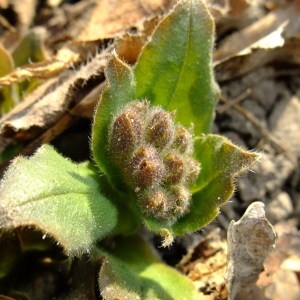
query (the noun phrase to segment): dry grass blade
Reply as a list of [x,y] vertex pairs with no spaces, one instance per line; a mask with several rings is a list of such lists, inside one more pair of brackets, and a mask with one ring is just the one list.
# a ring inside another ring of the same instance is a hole
[[43,79],[50,78],[56,76],[63,71],[71,66],[80,59],[80,55],[70,50],[71,49],[64,48],[54,57],[47,61],[35,63],[19,68],[12,72],[7,75],[0,78],[0,87],[6,86],[15,83],[17,83],[33,78],[33,77]]

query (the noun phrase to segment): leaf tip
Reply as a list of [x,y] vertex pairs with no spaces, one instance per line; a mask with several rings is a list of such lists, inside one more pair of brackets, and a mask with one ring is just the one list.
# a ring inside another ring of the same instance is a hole
[[250,168],[256,163],[261,161],[263,156],[264,155],[260,152],[256,150],[242,150],[242,153],[243,163],[240,169],[233,175],[237,176],[244,172],[248,170],[252,170]]

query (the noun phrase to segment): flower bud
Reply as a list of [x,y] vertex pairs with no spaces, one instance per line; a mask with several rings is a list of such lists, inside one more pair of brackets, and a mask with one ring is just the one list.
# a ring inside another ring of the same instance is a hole
[[164,170],[163,165],[161,161],[155,148],[148,146],[144,146],[142,145],[137,148],[133,154],[128,164],[127,172],[127,176],[130,182],[129,183],[135,191],[139,191],[141,189],[149,188],[154,186],[160,183],[163,175]]
[[143,101],[133,101],[129,103],[126,107],[127,108],[136,112],[144,120],[146,114],[147,114],[149,107],[149,101],[145,100]]
[[181,155],[174,152],[169,152],[164,156],[163,160],[165,168],[165,170],[164,183],[170,185],[176,184],[181,182],[183,178],[185,170],[185,166],[184,161]]
[[179,217],[183,215],[188,212],[190,201],[191,195],[188,189],[182,185],[176,185],[171,187],[171,193],[174,199],[174,202],[172,208],[173,213],[178,217]]
[[112,161],[118,167],[124,181],[128,188],[135,192],[140,210],[144,215],[149,217],[155,221],[163,222],[170,225],[189,211],[191,195],[188,187],[194,183],[198,176],[200,171],[200,164],[192,157],[193,153],[193,138],[192,131],[187,129],[181,125],[175,125],[173,119],[173,115],[165,111],[159,107],[151,107],[148,101],[134,101],[127,104],[123,110],[113,119],[109,134],[109,149]]
[[114,120],[113,122],[109,140],[109,150],[112,158],[117,165],[121,165],[127,160],[131,153],[137,145],[141,142],[142,134],[142,125],[138,114],[134,111],[127,109],[119,114]]
[[190,185],[194,183],[198,177],[199,174],[201,169],[200,164],[199,162],[194,159],[190,157],[188,158],[187,158],[185,162],[187,167],[186,171],[186,175],[185,180],[188,185]]
[[191,152],[192,150],[192,146],[193,142],[191,133],[184,127],[181,125],[177,125],[175,129],[174,138],[172,146],[181,153]]
[[170,195],[165,189],[161,188],[153,188],[155,189],[150,189],[145,192],[139,194],[138,201],[139,199],[139,204],[140,208],[144,214],[149,216],[160,221],[166,221],[170,219],[170,213],[169,215],[170,205],[173,200]]
[[152,115],[148,124],[146,127],[145,131],[145,135],[146,141],[158,149],[161,149],[165,147],[171,140],[173,136],[174,129],[174,125],[173,120],[170,113],[167,112],[160,108],[156,108],[154,109],[153,110]]

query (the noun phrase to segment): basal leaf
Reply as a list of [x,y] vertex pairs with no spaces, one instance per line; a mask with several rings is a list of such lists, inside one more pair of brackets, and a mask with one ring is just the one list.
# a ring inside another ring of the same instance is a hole
[[118,171],[115,171],[113,165],[110,161],[108,150],[108,133],[110,124],[114,115],[128,103],[134,99],[134,77],[131,68],[120,60],[114,53],[106,66],[106,86],[100,98],[100,100],[95,112],[92,134],[92,151],[94,159],[101,171],[111,177],[118,176]]
[[195,141],[195,157],[201,164],[201,171],[196,183],[192,188],[193,193],[192,202],[189,213],[177,222],[172,229],[175,234],[184,234],[188,232],[197,230],[212,221],[217,215],[219,211],[219,207],[231,197],[235,188],[234,183],[237,176],[244,171],[248,169],[259,158],[259,154],[242,149],[230,142],[227,138],[217,135],[210,134],[205,136],[197,137]]
[[161,22],[141,54],[134,70],[136,78],[136,94],[137,98],[146,98],[154,105],[161,105],[166,109],[170,111],[177,110],[176,120],[188,127],[193,123],[195,127],[195,134],[209,133],[213,117],[216,101],[219,94],[219,90],[213,78],[212,63],[212,52],[214,40],[214,26],[213,21],[203,1],[197,0],[181,0],[174,8]]
[[6,172],[0,184],[0,228],[8,229],[20,226],[32,226],[37,227],[52,237],[63,246],[67,254],[74,255],[90,251],[96,241],[108,235],[117,224],[118,219],[115,205],[102,194],[101,177],[97,181],[86,166],[73,163],[59,155],[51,146],[43,146],[30,158],[17,157]]
[[177,271],[161,262],[153,253],[147,244],[139,238],[135,237],[118,240],[113,250],[102,252],[106,257],[102,265],[99,277],[99,284],[102,296],[105,300],[120,299],[153,300],[191,300],[196,299],[196,290],[191,282]]

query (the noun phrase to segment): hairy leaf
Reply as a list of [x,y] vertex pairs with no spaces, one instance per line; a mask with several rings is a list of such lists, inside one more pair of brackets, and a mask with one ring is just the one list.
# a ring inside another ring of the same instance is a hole
[[155,105],[161,105],[169,111],[177,110],[176,120],[188,127],[193,122],[196,134],[205,133],[210,131],[216,101],[219,94],[219,90],[214,80],[212,70],[212,52],[214,40],[214,27],[213,20],[203,2],[198,0],[190,0],[192,1],[181,0],[174,8],[162,21],[140,55],[138,62],[134,70],[136,78],[136,94],[137,98],[147,98]]
[[230,142],[227,138],[217,135],[210,134],[205,136],[197,137],[195,141],[195,156],[201,164],[201,171],[196,183],[192,189],[193,193],[192,202],[189,213],[177,222],[173,229],[175,234],[184,234],[202,227],[212,221],[217,215],[219,211],[219,206],[226,202],[233,194],[235,187],[234,183],[237,176],[249,168],[259,158],[259,154],[244,150]]
[[96,110],[92,132],[92,151],[94,159],[101,171],[111,177],[118,177],[118,172],[114,170],[114,167],[110,160],[108,150],[108,135],[109,127],[113,117],[130,101],[134,100],[134,77],[131,68],[120,60],[115,54],[113,54],[107,65],[106,72],[106,86],[100,98],[100,100]]
[[63,246],[67,254],[75,255],[90,251],[96,241],[108,235],[118,223],[116,207],[101,193],[102,189],[101,184],[94,177],[89,168],[83,165],[73,163],[59,155],[51,146],[43,146],[30,158],[17,157],[10,166],[0,184],[0,228],[8,229],[20,226],[32,226],[37,227],[52,237]]
[[99,277],[99,283],[101,294],[105,300],[120,299],[155,300],[155,299],[176,300],[191,300],[196,299],[196,291],[193,285],[189,280],[174,269],[162,263],[153,253],[147,244],[139,238],[133,237],[117,241],[114,250],[106,251],[102,252],[106,257],[102,265]]

